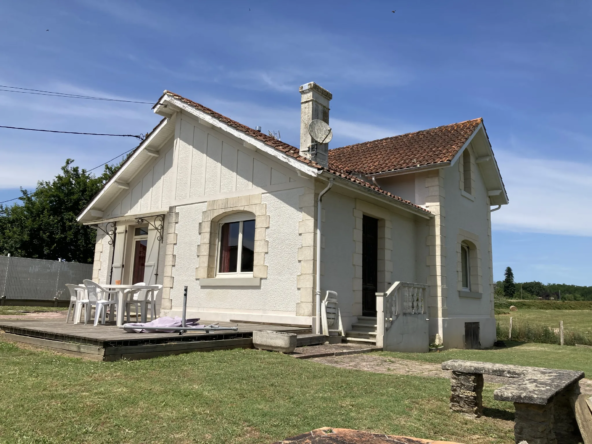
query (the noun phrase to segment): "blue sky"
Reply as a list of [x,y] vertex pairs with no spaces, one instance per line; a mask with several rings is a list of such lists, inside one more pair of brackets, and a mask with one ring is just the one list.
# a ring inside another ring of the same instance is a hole
[[[248,125],[281,131],[283,140],[297,146],[299,126],[299,85],[313,80],[333,92],[331,123],[335,133],[332,147],[483,117],[510,197],[510,205],[493,214],[494,277],[501,280],[505,266],[511,265],[518,281],[534,280],[592,285],[592,88],[592,26],[592,1],[413,1],[365,2],[332,1],[316,2],[242,1],[204,2],[176,1],[26,1],[4,1],[0,6],[0,84],[104,97],[155,101],[165,89],[177,92]],[[135,140],[32,133],[0,129],[0,201],[18,196],[19,187],[34,188],[37,180],[52,179],[68,156],[88,170],[135,146]],[[0,92],[0,125],[79,131],[134,134],[148,132],[159,120],[146,105],[68,99]]]

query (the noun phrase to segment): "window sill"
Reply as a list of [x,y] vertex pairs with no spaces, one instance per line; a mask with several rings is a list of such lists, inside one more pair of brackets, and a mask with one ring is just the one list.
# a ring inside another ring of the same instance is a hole
[[461,195],[466,198],[472,201],[475,201],[475,197],[472,195],[468,193],[463,190],[461,190]]
[[261,278],[247,277],[218,277],[216,278],[200,279],[200,287],[259,287],[260,285]]
[[482,293],[468,291],[464,290],[460,290],[459,293],[459,297],[464,298],[481,299],[482,297]]

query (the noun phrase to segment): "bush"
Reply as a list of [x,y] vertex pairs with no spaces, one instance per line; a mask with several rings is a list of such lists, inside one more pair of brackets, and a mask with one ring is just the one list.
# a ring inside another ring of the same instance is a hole
[[[536,326],[525,323],[514,323],[512,331],[512,340],[519,342],[528,342],[554,344],[560,345],[560,336],[558,330],[543,326]],[[564,330],[564,345],[574,345],[578,344],[587,345],[592,345],[592,341],[580,333]],[[496,325],[496,335],[498,340],[509,340],[509,328],[506,326],[501,326],[499,322]]]

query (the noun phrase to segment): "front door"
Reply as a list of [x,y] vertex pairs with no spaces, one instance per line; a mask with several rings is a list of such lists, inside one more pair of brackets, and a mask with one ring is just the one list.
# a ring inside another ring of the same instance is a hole
[[363,316],[377,317],[376,304],[376,296],[378,280],[378,220],[374,218],[364,215],[363,218],[363,252],[362,275],[362,308]]
[[144,281],[147,251],[148,237],[148,232],[147,227],[139,227],[134,229],[133,267],[132,274],[132,280],[131,284],[135,284]]

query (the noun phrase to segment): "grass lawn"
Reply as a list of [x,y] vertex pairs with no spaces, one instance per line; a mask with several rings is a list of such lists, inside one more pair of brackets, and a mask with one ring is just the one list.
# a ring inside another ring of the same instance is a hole
[[496,319],[501,326],[507,331],[509,324],[509,318],[513,316],[513,328],[519,328],[521,324],[529,324],[535,326],[541,326],[559,329],[559,322],[563,319],[565,331],[580,333],[592,342],[592,310],[536,310],[520,309],[509,314],[497,315]]
[[471,360],[495,363],[520,365],[584,371],[588,377],[592,379],[592,349],[579,347],[531,343],[521,344],[507,341],[508,347],[503,349],[489,350],[464,350],[452,349],[437,353],[412,353],[380,352],[381,355],[426,362],[439,363],[452,359]]
[[25,306],[0,306],[0,315],[17,315],[26,313],[49,312],[53,312],[67,310],[67,307],[47,307]]
[[450,382],[446,379],[381,374],[331,367],[274,353],[251,350],[236,350],[189,354],[142,361],[95,362],[65,357],[52,353],[19,348],[0,339],[0,442],[27,442],[51,443],[74,442],[101,443],[114,442],[141,443],[145,442],[268,443],[324,426],[349,428],[471,443],[513,443],[513,405],[493,400],[493,387],[487,385],[484,392],[485,417],[472,421],[449,411]]

